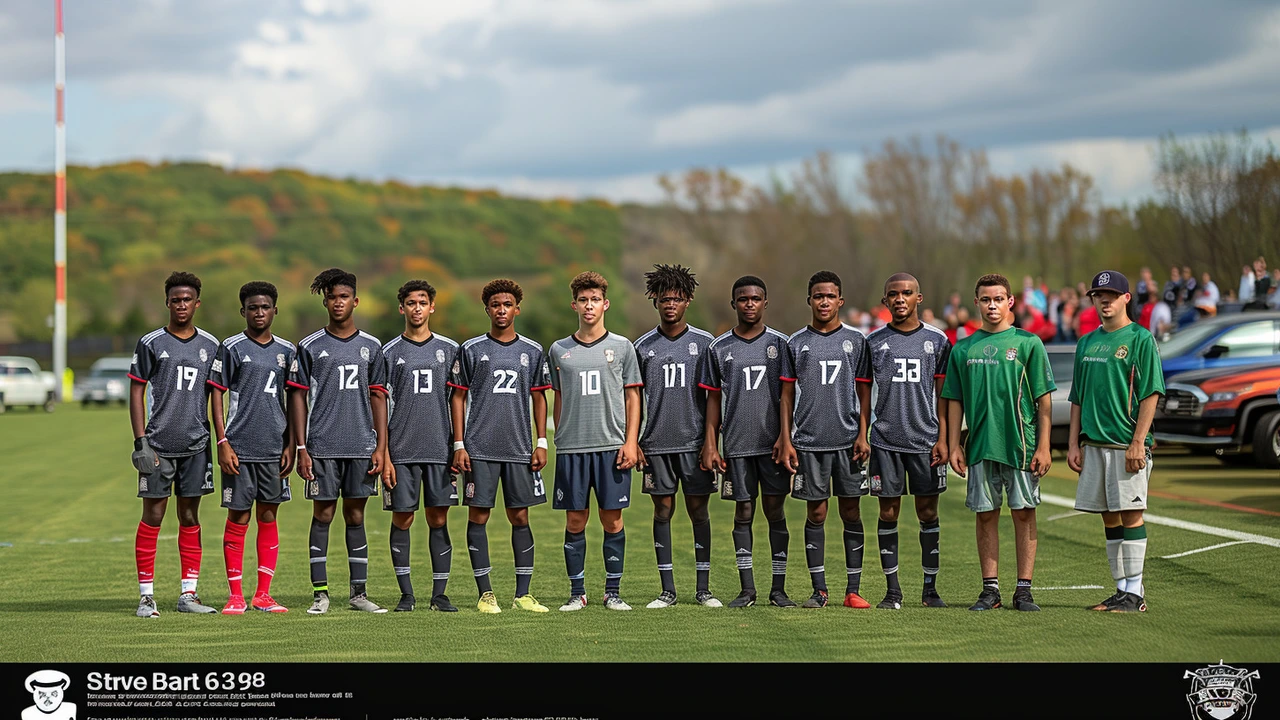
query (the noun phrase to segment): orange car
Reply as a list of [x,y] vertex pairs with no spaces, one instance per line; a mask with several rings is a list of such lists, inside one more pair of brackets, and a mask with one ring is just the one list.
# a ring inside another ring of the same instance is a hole
[[1280,468],[1280,361],[1272,360],[1265,364],[1185,372],[1168,378],[1166,395],[1160,400],[1153,426],[1156,442],[1186,446],[1199,454],[1215,454],[1227,463],[1254,463],[1263,468]]

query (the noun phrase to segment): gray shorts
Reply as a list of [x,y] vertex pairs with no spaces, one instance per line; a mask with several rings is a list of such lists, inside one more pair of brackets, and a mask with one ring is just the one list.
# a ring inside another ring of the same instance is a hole
[[348,498],[365,498],[377,495],[381,482],[378,476],[367,474],[372,465],[370,458],[312,458],[312,463],[314,479],[305,482],[305,498],[315,501],[336,501],[339,497]]
[[1125,449],[1106,447],[1086,444],[1081,447],[1082,453],[1082,468],[1076,494],[1075,509],[1087,512],[1115,512],[1146,509],[1149,480],[1152,468],[1152,452],[1150,447],[1146,448],[1146,463],[1143,469],[1135,473],[1128,473],[1125,468]]
[[273,504],[279,504],[292,499],[288,478],[280,478],[280,466],[278,462],[241,462],[237,476],[222,472],[222,499],[221,506],[227,509],[241,511],[250,510],[255,502]]
[[906,453],[878,448],[872,446],[869,467],[871,494],[878,497],[900,497],[908,492],[917,496],[937,496],[946,490],[947,463],[931,467],[931,453]]
[[486,508],[495,508],[498,487],[501,483],[505,508],[524,508],[546,503],[546,496],[544,482],[540,473],[533,472],[528,463],[506,462],[495,462],[471,459],[472,470],[464,475],[465,490],[463,504],[467,506]]
[[179,497],[200,497],[214,492],[211,451],[207,449],[191,455],[175,457],[159,456],[159,466],[149,474],[139,474],[137,498],[166,498],[173,494]]
[[395,463],[396,485],[390,490],[383,490],[383,510],[395,512],[417,512],[421,496],[426,495],[423,499],[424,507],[446,507],[458,505],[459,496],[456,476],[446,464],[434,463]]
[[762,491],[764,495],[785,496],[790,490],[790,474],[786,467],[773,461],[771,455],[764,454],[755,456],[725,459],[727,471],[721,484],[721,499],[743,502],[754,500]]
[[695,450],[682,453],[645,455],[647,465],[643,470],[643,493],[661,496],[674,495],[679,487],[683,487],[684,495],[709,495],[716,491],[714,474],[700,467],[699,455]]
[[1008,506],[1011,510],[1034,509],[1040,504],[1039,480],[1031,471],[1018,469],[995,461],[984,460],[968,467],[968,479],[966,501],[966,507],[975,512],[986,512],[1000,509],[1002,505],[1002,494],[1008,494]]
[[851,458],[852,448],[834,451],[798,451],[798,470],[792,481],[791,493],[794,498],[807,501],[825,501],[833,494],[838,497],[860,497],[868,493],[869,486],[865,468],[859,463],[854,463]]

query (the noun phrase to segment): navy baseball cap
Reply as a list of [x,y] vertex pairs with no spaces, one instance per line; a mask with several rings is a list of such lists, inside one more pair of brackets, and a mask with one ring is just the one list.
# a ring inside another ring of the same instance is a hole
[[1098,291],[1103,290],[1111,291],[1120,294],[1125,294],[1130,292],[1129,282],[1124,275],[1118,272],[1105,270],[1095,275],[1092,281],[1088,294],[1092,295]]

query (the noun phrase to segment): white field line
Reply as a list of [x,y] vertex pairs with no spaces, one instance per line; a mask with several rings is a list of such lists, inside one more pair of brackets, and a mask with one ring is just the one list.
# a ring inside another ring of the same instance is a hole
[[1208,551],[1230,546],[1249,543],[1251,541],[1241,540],[1217,544],[1171,555],[1162,556],[1161,559],[1173,559]]
[[1040,587],[1033,588],[1038,592],[1043,591],[1074,590],[1100,590],[1105,588],[1103,586],[1095,585],[1076,585],[1074,586]]
[[[1243,542],[1250,542],[1280,548],[1280,538],[1273,537],[1238,531],[1148,513],[1144,513],[1144,521],[1152,524],[1166,526]],[[1063,507],[1074,508],[1074,499],[1050,494],[1041,494],[1042,502]]]
[[1055,515],[1046,518],[1046,522],[1058,520],[1081,515],[1086,515],[1087,513],[1073,510],[1073,511],[1068,512]]

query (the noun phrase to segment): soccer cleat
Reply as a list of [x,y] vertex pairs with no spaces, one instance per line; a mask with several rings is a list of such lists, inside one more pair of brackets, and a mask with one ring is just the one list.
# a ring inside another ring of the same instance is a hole
[[243,596],[238,595],[236,596],[231,596],[221,612],[228,615],[241,615],[245,613],[247,609],[247,605]]
[[883,600],[877,605],[877,609],[900,610],[903,598],[901,592],[896,592],[891,590],[887,592]]
[[801,604],[801,608],[825,608],[828,604],[828,592],[825,590],[815,590],[811,596]]
[[1096,611],[1107,611],[1121,601],[1126,594],[1126,592],[1118,589],[1115,594],[1101,602],[1088,608],[1089,610]]
[[413,612],[416,606],[416,599],[414,595],[410,593],[402,593],[401,597],[397,605],[393,610],[395,612]]
[[565,612],[577,611],[587,606],[588,602],[586,595],[573,595],[558,610]]
[[783,590],[772,590],[769,596],[769,604],[776,607],[788,608],[797,607],[797,604],[789,598]]
[[926,590],[922,592],[922,604],[924,607],[941,608],[945,608],[948,606],[940,597],[936,590]]
[[184,613],[205,614],[217,613],[218,612],[215,608],[202,604],[198,596],[195,592],[185,592],[180,595],[177,604],[177,610]]
[[274,600],[270,595],[264,594],[258,594],[252,600],[252,608],[258,611],[279,614],[287,613],[288,609]]
[[977,600],[974,605],[969,608],[972,611],[981,611],[990,610],[1002,607],[1000,592],[994,588],[984,587]]
[[695,597],[696,602],[705,607],[720,608],[724,605],[708,590],[701,590],[696,592]]
[[733,608],[743,608],[753,606],[757,598],[755,590],[744,590],[736,597],[730,601],[728,607]]
[[497,614],[502,611],[492,591],[485,591],[480,597],[477,604],[477,610],[482,613],[491,614]]
[[330,600],[327,592],[323,591],[315,591],[313,597],[313,603],[307,611],[308,614],[318,615],[327,613],[330,605]]
[[863,598],[856,592],[848,592],[845,597],[843,604],[846,607],[857,609],[868,609],[871,607],[870,603]]
[[549,608],[541,604],[530,594],[527,594],[522,596],[516,597],[513,600],[512,608],[539,613],[549,612]]
[[617,593],[606,593],[604,597],[604,605],[607,609],[621,611],[627,611],[633,608],[619,597]]
[[432,597],[428,610],[443,612],[458,612],[458,608],[454,606],[446,595],[442,594]]
[[674,592],[662,591],[658,597],[646,606],[649,609],[658,609],[670,607],[677,604],[677,598]]
[[159,613],[152,595],[141,595],[136,615],[142,618],[152,618],[159,617]]
[[364,593],[360,593],[349,598],[349,609],[356,611],[366,612],[378,614],[387,612],[387,609],[383,608],[372,601]]
[[1025,589],[1020,589],[1015,591],[1013,598],[1013,608],[1019,611],[1030,612],[1037,612],[1041,609],[1033,600],[1031,592]]
[[1146,612],[1147,608],[1144,597],[1131,593],[1126,592],[1120,600],[1108,609],[1108,612],[1129,613],[1137,613]]

